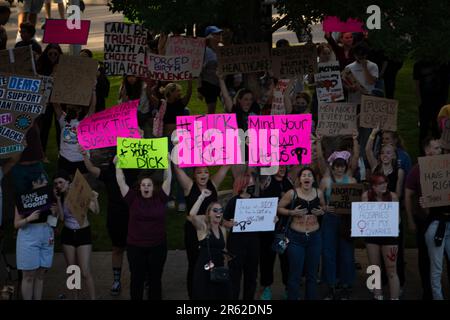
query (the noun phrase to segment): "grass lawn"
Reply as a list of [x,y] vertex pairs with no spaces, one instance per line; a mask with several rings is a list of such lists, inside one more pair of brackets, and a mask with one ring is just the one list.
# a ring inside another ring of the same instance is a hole
[[[400,71],[397,80],[397,84],[396,97],[399,101],[399,110],[398,119],[399,131],[405,142],[406,148],[412,157],[414,162],[418,154],[418,130],[417,126],[418,116],[416,100],[414,93],[414,85],[412,77],[412,70],[413,62],[408,60]],[[101,214],[97,216],[91,215],[90,218],[93,230],[93,238],[94,250],[101,251],[110,251],[111,244],[106,231],[106,194],[102,190],[100,196],[101,210]],[[185,219],[184,214],[177,213],[175,210],[170,210],[168,221],[168,227],[167,231],[169,244],[169,249],[181,249],[184,247],[183,242],[183,226]],[[50,134],[47,156],[52,162],[46,166],[50,176],[54,175],[57,156],[57,152],[54,125]],[[109,97],[107,101],[107,107],[117,104],[118,95],[121,77],[110,77],[111,86]],[[196,84],[194,80],[194,85],[193,94],[189,106],[191,114],[200,114],[205,113],[206,105],[196,97]],[[406,243],[408,247],[414,246],[413,235],[407,233],[406,238]],[[231,188],[231,172],[226,180],[222,189],[227,189]],[[95,58],[101,60],[103,56],[101,52],[94,53]],[[221,106],[219,106],[217,111],[221,111]],[[186,89],[184,83],[182,88]]]

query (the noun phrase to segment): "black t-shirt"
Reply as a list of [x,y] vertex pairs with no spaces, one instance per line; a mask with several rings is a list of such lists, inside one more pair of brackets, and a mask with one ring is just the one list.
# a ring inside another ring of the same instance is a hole
[[[114,164],[110,163],[106,169],[102,169],[98,179],[104,183],[107,192],[108,198],[108,207],[107,214],[117,214],[128,215],[128,205],[124,200],[121,194],[120,189],[117,183]],[[124,170],[125,179],[128,186],[131,188],[133,187],[137,180],[137,175],[139,174],[139,170]]]
[[292,184],[286,177],[279,181],[274,178],[274,176],[271,176],[267,179],[271,179],[270,180],[268,187],[261,191],[261,197],[277,197],[281,199],[283,193],[285,193],[290,190],[294,188]]
[[44,223],[47,221],[47,217],[51,214],[51,206],[54,201],[53,192],[51,186],[45,186],[40,188],[32,190],[28,192],[17,195],[16,199],[16,203],[19,214],[24,217],[28,217],[32,213],[37,210],[41,211],[38,219],[29,223]]
[[179,116],[183,116],[184,114],[184,110],[186,106],[181,99],[178,100],[172,103],[167,103],[166,110],[163,120],[164,124],[176,124],[176,117]]
[[235,105],[233,105],[232,112],[236,114],[237,125],[239,129],[241,129],[245,131],[247,131],[248,127],[248,117],[254,115],[259,115],[260,113],[260,109],[259,105],[255,102],[254,101],[248,112],[244,112],[241,108],[239,108]]

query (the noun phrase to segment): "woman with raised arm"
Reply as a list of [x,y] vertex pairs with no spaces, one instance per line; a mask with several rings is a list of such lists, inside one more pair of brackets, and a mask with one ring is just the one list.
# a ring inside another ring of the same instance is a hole
[[[57,205],[59,217],[64,221],[64,226],[61,233],[61,241],[67,266],[76,265],[80,267],[82,277],[86,282],[89,298],[92,300],[96,299],[94,279],[91,270],[91,263],[92,241],[90,225],[86,214],[84,221],[80,223],[64,202],[64,198],[69,194],[71,179],[67,172],[59,170],[54,179],[54,190],[57,201]],[[99,213],[98,194],[93,190],[89,206],[89,210],[97,214]],[[78,299],[78,290],[74,290],[74,297]]]
[[142,174],[138,179],[139,190],[134,190],[130,188],[126,182],[123,170],[117,167],[117,156],[114,160],[116,167],[116,177],[120,190],[122,196],[129,207],[129,219],[127,241],[127,254],[131,274],[130,293],[132,300],[142,300],[144,293],[144,285],[147,274],[149,278],[149,300],[162,300],[162,274],[167,255],[166,223],[167,209],[167,203],[169,200],[171,175],[171,165],[164,173],[164,179],[161,189],[156,186],[149,175]]
[[214,267],[223,267],[225,263],[224,255],[226,250],[227,230],[221,225],[223,216],[223,209],[220,203],[216,202],[210,203],[206,211],[206,215],[197,215],[204,200],[212,194],[211,190],[203,189],[200,195],[191,209],[187,219],[192,223],[196,230],[199,243],[199,256],[196,263],[193,278],[193,300],[216,300],[231,299],[231,282],[216,283],[211,281],[210,274]]
[[[214,176],[210,177],[209,169],[206,167],[194,167],[193,178],[189,177],[183,170],[174,164],[174,168],[177,179],[184,191],[187,208],[187,212],[190,212],[193,206],[201,194],[202,190],[207,189],[211,191],[211,194],[205,198],[200,207],[197,214],[200,215],[205,215],[207,211],[206,210],[211,203],[218,201],[217,191],[225,178],[228,170],[230,166],[222,166]],[[196,230],[190,221],[186,221],[184,230],[186,231],[184,236],[186,251],[188,259],[188,267],[187,282],[189,298],[192,299],[192,282],[194,269],[199,253],[199,244],[196,233]]]
[[287,192],[280,201],[278,207],[278,214],[290,217],[289,228],[287,234],[289,241],[287,250],[289,265],[288,294],[288,300],[298,300],[300,297],[300,282],[304,268],[306,275],[306,294],[305,299],[310,300],[317,299],[317,271],[319,266],[321,250],[321,245],[320,218],[326,213],[323,209],[325,205],[322,191],[312,186],[315,181],[314,174],[312,168],[304,167],[299,172],[296,188]]

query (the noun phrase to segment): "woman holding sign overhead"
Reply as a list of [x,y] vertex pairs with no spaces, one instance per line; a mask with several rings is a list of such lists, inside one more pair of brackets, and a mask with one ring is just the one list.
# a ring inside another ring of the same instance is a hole
[[[380,251],[385,264],[385,271],[388,277],[390,296],[391,300],[398,300],[400,292],[400,283],[398,278],[396,265],[398,254],[398,237],[366,237],[365,240],[370,265],[374,265],[381,266]],[[373,174],[370,179],[370,189],[362,194],[362,202],[388,202],[399,201],[398,196],[394,193],[389,191],[388,186],[388,178],[381,174]],[[374,299],[379,300],[383,300],[382,289],[374,289]]]
[[161,188],[155,186],[153,179],[147,175],[141,175],[138,179],[139,190],[131,189],[127,184],[122,169],[117,167],[117,156],[114,160],[116,167],[116,178],[122,195],[129,208],[129,218],[127,242],[127,253],[131,275],[130,294],[132,300],[142,300],[144,292],[144,283],[148,274],[150,287],[148,299],[153,300],[162,300],[162,285],[161,281],[163,270],[167,255],[166,225],[167,207],[167,203],[169,200],[171,177],[172,179],[171,168],[170,164],[164,174],[164,180]]
[[[71,187],[71,180],[68,173],[60,170],[54,177],[54,191],[57,202],[58,215],[64,222],[64,226],[61,233],[61,241],[67,266],[78,265],[81,270],[81,274],[86,283],[89,297],[92,301],[96,298],[94,280],[91,270],[91,262],[92,242],[90,225],[86,215],[83,222],[79,220],[83,218],[78,216],[75,212],[71,212],[64,200],[69,194]],[[93,190],[88,209],[95,213],[99,213],[98,194]],[[78,299],[78,290],[74,290],[74,297]]]
[[224,256],[226,247],[226,241],[227,231],[222,225],[223,209],[219,202],[212,202],[208,207],[205,215],[197,215],[197,214],[204,200],[212,194],[212,190],[203,189],[197,200],[194,204],[189,214],[188,219],[194,226],[196,230],[199,243],[199,256],[195,268],[193,282],[193,299],[206,300],[216,300],[231,299],[231,283],[228,278],[220,282],[211,281],[211,272],[216,267],[223,267],[225,264]]
[[300,282],[304,266],[306,273],[306,294],[305,299],[310,300],[317,299],[317,271],[319,266],[322,240],[320,229],[320,218],[326,213],[323,209],[325,205],[322,191],[312,186],[315,181],[314,173],[312,169],[308,167],[304,167],[299,171],[296,188],[287,192],[280,201],[278,207],[278,214],[289,217],[287,237],[289,240],[287,250],[289,265],[288,294],[288,300],[298,300],[300,297]]

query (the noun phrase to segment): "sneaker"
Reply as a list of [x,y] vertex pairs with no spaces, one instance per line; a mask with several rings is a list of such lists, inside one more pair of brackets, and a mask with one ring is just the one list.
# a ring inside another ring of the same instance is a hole
[[178,212],[185,212],[186,208],[186,204],[184,203],[180,203],[178,206]]
[[272,295],[271,288],[269,287],[265,287],[260,297],[260,300],[272,300]]
[[120,294],[121,288],[121,283],[118,281],[114,281],[110,290],[110,294],[113,296],[118,296]]
[[351,294],[351,290],[348,288],[344,287],[341,291],[339,295],[339,300],[350,300]]
[[376,300],[384,300],[384,299],[383,295],[374,295],[373,299]]
[[175,207],[175,201],[172,200],[168,202],[168,208],[170,209],[174,209]]

